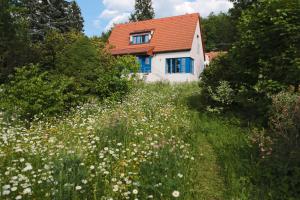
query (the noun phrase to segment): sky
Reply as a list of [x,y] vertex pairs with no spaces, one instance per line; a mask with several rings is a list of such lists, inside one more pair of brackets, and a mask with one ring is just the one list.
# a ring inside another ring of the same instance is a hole
[[[108,30],[116,23],[122,23],[127,22],[130,15],[134,9],[134,4],[135,0],[76,0],[80,7],[83,16],[85,21],[85,27],[84,27],[86,35],[91,36],[100,36],[102,32]],[[152,0],[156,18],[180,15],[190,13],[194,13],[198,12],[203,17],[207,17],[211,12],[218,13],[222,12],[226,12],[232,7],[232,3],[227,0]]]

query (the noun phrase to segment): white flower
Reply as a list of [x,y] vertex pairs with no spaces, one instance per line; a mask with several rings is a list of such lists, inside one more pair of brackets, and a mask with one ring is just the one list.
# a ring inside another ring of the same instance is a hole
[[93,166],[90,166],[91,171],[92,170],[96,168],[92,165]]
[[9,190],[11,186],[9,185],[5,185],[1,188],[4,190]]
[[24,164],[27,166],[22,170],[24,172],[29,171],[33,169],[31,164],[29,163]]
[[178,174],[177,176],[180,178],[183,178],[183,175],[179,173]]
[[148,197],[149,199],[153,199],[153,195],[149,195]]
[[83,188],[80,186],[76,186],[75,189],[77,190],[81,190]]
[[13,187],[12,186],[11,191],[16,191],[17,189],[17,187]]
[[8,190],[4,190],[2,194],[5,196],[5,195],[9,195],[10,193],[10,191]]
[[21,197],[23,196],[19,195],[14,199],[19,200],[23,198]]
[[132,192],[134,193],[132,194],[138,194],[138,190],[136,189],[135,188]]
[[180,192],[178,191],[173,191],[172,196],[176,198],[180,196]]
[[82,180],[82,181],[83,184],[87,184],[88,181],[86,180]]
[[23,190],[23,194],[30,194],[31,192],[31,188],[27,188]]
[[118,185],[114,185],[113,187],[113,191],[116,192],[118,191],[119,187]]

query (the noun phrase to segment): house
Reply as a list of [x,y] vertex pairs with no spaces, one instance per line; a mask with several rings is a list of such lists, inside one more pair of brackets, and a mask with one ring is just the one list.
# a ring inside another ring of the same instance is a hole
[[111,47],[111,53],[116,56],[127,55],[133,55],[137,57],[140,63],[140,72],[144,77],[147,82],[167,81],[172,82],[176,82],[197,81],[204,68],[205,58],[200,25],[200,15],[198,14],[188,14],[180,16],[170,17],[116,25],[113,29],[109,39],[109,44]]
[[215,51],[213,51],[211,52],[205,53],[205,65],[208,66],[209,66],[212,61],[218,57],[223,55],[227,53],[226,51],[217,51],[219,52]]

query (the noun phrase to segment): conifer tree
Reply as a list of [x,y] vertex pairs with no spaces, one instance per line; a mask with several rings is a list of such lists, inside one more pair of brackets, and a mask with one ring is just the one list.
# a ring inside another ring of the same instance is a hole
[[152,5],[152,1],[150,0],[136,0],[135,3],[135,9],[134,13],[132,13],[129,19],[132,22],[141,21],[145,20],[152,19],[155,17],[155,13]]
[[50,30],[54,30],[63,33],[68,32],[74,30],[81,32],[83,29],[83,19],[80,10],[78,6],[74,1],[70,2],[63,0],[24,0],[24,7],[26,7],[28,12],[27,13],[29,21],[30,31],[31,36],[34,41],[44,40],[45,36]]
[[71,1],[69,7],[69,14],[68,12],[69,20],[69,24],[71,28],[72,26],[73,30],[75,30],[79,32],[82,32],[83,30],[83,25],[84,21],[82,15],[81,16],[81,11],[78,5],[75,1]]

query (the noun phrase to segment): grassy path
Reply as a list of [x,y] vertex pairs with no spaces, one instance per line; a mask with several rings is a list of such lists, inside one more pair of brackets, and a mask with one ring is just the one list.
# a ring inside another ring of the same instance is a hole
[[243,130],[220,119],[205,115],[197,110],[198,101],[197,96],[199,89],[197,84],[173,85],[156,84],[139,86],[122,102],[107,101],[103,102],[94,101],[77,108],[68,116],[33,123],[29,129],[17,122],[9,123],[0,118],[0,156],[2,160],[0,164],[0,199],[13,199],[17,198],[28,199],[58,200],[83,199],[105,200],[142,199],[169,200],[174,199],[201,200],[247,199],[248,191],[244,190],[247,181],[244,177],[244,169],[243,159],[247,158],[248,144]]

